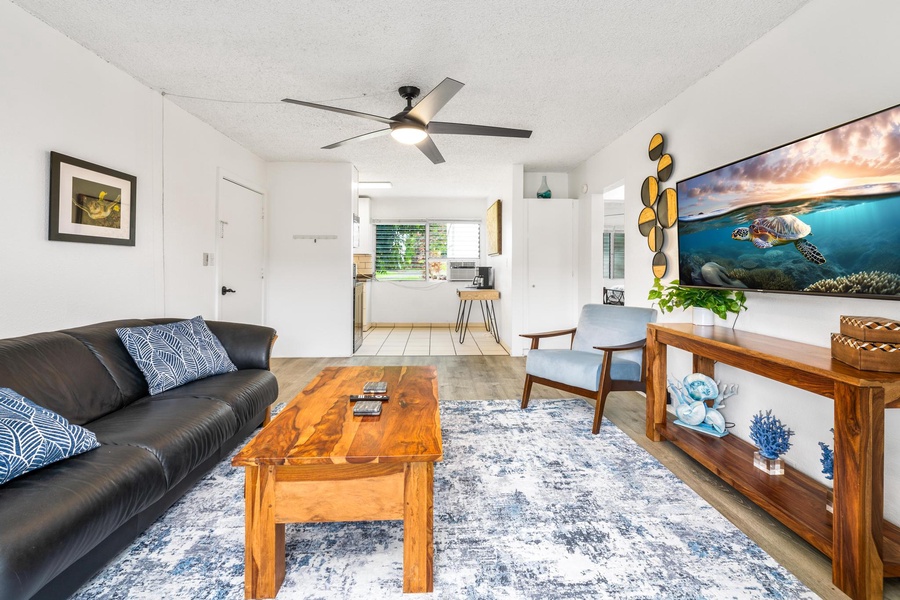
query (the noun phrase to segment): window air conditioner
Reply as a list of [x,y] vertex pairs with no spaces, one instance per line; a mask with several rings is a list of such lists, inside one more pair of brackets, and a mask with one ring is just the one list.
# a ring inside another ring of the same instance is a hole
[[476,274],[476,261],[449,261],[448,276],[448,281],[472,281]]

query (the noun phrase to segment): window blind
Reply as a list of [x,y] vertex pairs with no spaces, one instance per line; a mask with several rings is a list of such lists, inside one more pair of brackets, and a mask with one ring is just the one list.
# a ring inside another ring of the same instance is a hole
[[607,279],[624,279],[624,232],[614,232],[610,231],[603,234],[603,263],[604,269],[603,276]]
[[378,280],[430,280],[435,281],[447,279],[448,261],[464,259],[478,261],[480,257],[480,222],[427,221],[420,223],[376,223],[375,274]]
[[426,234],[426,224],[380,224],[376,224],[375,255],[375,270],[377,279],[400,280],[425,280]]

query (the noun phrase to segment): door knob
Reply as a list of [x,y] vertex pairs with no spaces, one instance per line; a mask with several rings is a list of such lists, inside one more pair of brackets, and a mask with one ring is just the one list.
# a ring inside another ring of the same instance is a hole
[[228,288],[227,287],[223,285],[221,289],[221,293],[224,297],[227,293],[235,293],[235,290]]

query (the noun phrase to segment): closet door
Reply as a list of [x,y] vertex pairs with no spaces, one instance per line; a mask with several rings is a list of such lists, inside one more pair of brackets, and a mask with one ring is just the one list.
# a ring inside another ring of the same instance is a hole
[[[524,312],[526,334],[530,333],[571,328],[576,325],[579,312],[577,305],[576,284],[577,260],[577,228],[575,199],[547,199],[527,198],[525,210],[527,240],[526,245],[526,276],[524,300],[526,304]],[[569,348],[570,336],[541,340],[541,348]]]

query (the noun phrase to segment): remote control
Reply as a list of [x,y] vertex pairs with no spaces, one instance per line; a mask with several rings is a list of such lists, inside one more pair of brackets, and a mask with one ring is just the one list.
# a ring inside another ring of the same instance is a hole
[[381,381],[376,382],[367,382],[364,384],[363,391],[364,394],[385,394],[387,390],[387,382]]
[[369,401],[363,400],[356,403],[353,410],[354,416],[373,416],[380,415],[382,410],[382,403],[379,401]]
[[354,395],[350,395],[349,398],[351,402],[362,401],[385,401],[389,400],[389,395],[383,394],[368,394],[360,395],[356,394]]

